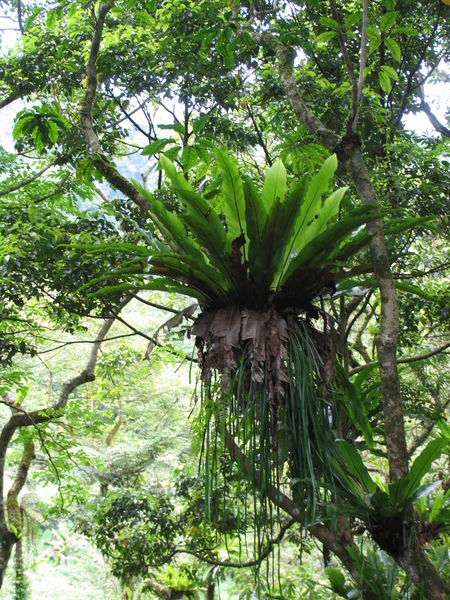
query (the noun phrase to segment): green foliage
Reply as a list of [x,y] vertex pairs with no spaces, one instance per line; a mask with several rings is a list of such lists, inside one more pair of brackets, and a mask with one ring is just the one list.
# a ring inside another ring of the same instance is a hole
[[99,549],[109,557],[113,574],[126,582],[131,575],[145,575],[152,564],[160,564],[170,559],[173,552],[173,544],[177,535],[178,524],[172,503],[165,498],[130,490],[124,489],[118,492],[98,501],[94,514],[94,520],[92,524],[88,523],[84,524],[84,530],[95,542]]
[[19,151],[23,151],[25,147],[24,141],[31,138],[34,147],[39,155],[44,153],[45,149],[52,148],[58,141],[60,128],[69,128],[67,121],[62,117],[60,106],[55,102],[50,106],[45,104],[21,111],[16,115],[15,124],[13,131],[13,136],[16,141],[16,146]]
[[[346,272],[329,259],[331,252],[340,249],[335,257],[336,261],[353,252],[369,241],[366,237],[355,247],[347,240],[352,232],[373,217],[368,210],[359,210],[351,213],[327,230],[326,225],[335,215],[346,189],[339,190],[322,202],[322,197],[337,166],[336,156],[330,157],[309,183],[306,176],[285,200],[285,168],[279,161],[268,172],[261,196],[249,180],[243,185],[236,166],[223,150],[216,148],[216,160],[222,172],[224,207],[227,229],[223,228],[219,215],[208,201],[195,193],[191,185],[163,155],[160,160],[186,212],[179,217],[168,211],[158,199],[141,189],[151,202],[151,216],[165,237],[167,245],[162,248],[137,246],[133,250],[141,262],[145,257],[151,266],[143,281],[135,280],[128,286],[144,289],[176,289],[197,298],[201,303],[216,308],[240,303],[250,308],[264,306],[271,291],[277,291],[273,302],[281,306],[291,305],[296,290],[301,286],[305,291],[297,302],[297,307],[307,307],[325,287],[332,287],[336,279],[345,280]],[[128,262],[111,275],[123,280],[134,263]],[[111,249],[111,245],[97,245],[89,252],[99,254]],[[105,287],[102,294],[126,288],[126,283],[119,287]],[[118,244],[116,251],[127,251],[129,247]],[[190,228],[189,235],[181,220]],[[86,245],[82,250],[89,251]]]
[[[341,491],[351,506],[352,514],[357,517],[366,524],[373,537],[382,548],[394,551],[396,544],[402,545],[402,531],[411,516],[412,507],[422,498],[442,484],[440,480],[434,481],[421,485],[423,479],[429,472],[432,463],[438,459],[442,451],[447,447],[449,442],[448,438],[438,438],[429,442],[419,455],[414,461],[408,475],[394,482],[390,483],[381,490],[375,481],[371,477],[360,456],[353,446],[348,442],[340,441],[338,445],[353,481],[343,472],[342,482],[346,485]],[[391,523],[389,535],[384,531],[386,523]]]

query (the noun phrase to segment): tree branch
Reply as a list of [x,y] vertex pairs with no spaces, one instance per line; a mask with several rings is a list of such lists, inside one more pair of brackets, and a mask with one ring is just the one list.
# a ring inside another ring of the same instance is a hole
[[20,507],[18,501],[18,496],[23,488],[27,479],[28,471],[32,461],[35,457],[35,447],[32,440],[27,440],[24,444],[22,456],[16,475],[15,479],[7,494],[7,516],[8,526],[18,538],[22,531],[22,516]]
[[[427,359],[444,351],[450,347],[450,341],[442,346],[436,349],[425,354],[401,359],[397,359],[397,364],[404,364],[416,362]],[[376,361],[373,361],[357,367],[349,372],[349,377],[350,377],[358,373],[367,367],[374,366],[378,364]]]
[[114,164],[103,153],[100,141],[92,126],[92,108],[97,89],[97,82],[96,63],[99,51],[106,15],[114,4],[114,0],[108,3],[101,3],[98,10],[98,17],[95,25],[91,48],[86,68],[87,80],[86,89],[79,112],[81,128],[87,144],[91,151],[91,160],[96,168],[112,186],[118,189],[144,211],[149,212],[151,205],[149,200],[143,195],[124,177],[120,174]]
[[364,84],[364,72],[367,62],[367,28],[369,24],[368,20],[369,0],[363,0],[363,11],[361,37],[360,58],[359,75],[356,102],[356,106],[353,115],[353,120],[351,126],[352,131],[356,132],[357,130]]
[[31,183],[37,179],[55,164],[53,162],[45,167],[29,178],[20,182],[19,183],[2,190],[0,190],[0,197],[8,194],[18,190],[27,185]]
[[443,125],[431,111],[429,106],[425,101],[417,109],[412,112],[416,112],[420,111],[425,113],[434,129],[444,137],[450,138],[450,129]]
[[279,532],[275,537],[269,540],[263,552],[256,559],[243,562],[238,562],[217,560],[213,558],[207,557],[198,552],[183,548],[177,549],[175,553],[184,553],[189,554],[208,564],[219,566],[237,568],[246,568],[259,565],[270,555],[273,547],[281,542],[287,530],[297,522],[296,519],[291,519],[281,526]]
[[335,0],[330,0],[330,6],[333,19],[335,20],[338,26],[337,31],[337,35],[347,72],[352,88],[352,109],[350,117],[347,124],[347,134],[350,134],[351,132],[356,130],[359,112],[358,95],[359,87],[355,77],[354,67],[353,67],[347,48],[347,46],[337,10]]
[[130,301],[131,297],[127,296],[119,305],[112,316],[104,321],[94,341],[86,366],[80,373],[64,382],[58,400],[51,407],[47,407],[28,412],[22,410],[13,414],[3,428],[0,434],[0,529],[5,526],[4,474],[5,470],[6,455],[9,444],[16,430],[22,427],[35,426],[39,424],[46,423],[60,416],[66,405],[71,394],[77,387],[95,379],[94,373],[98,355],[101,344],[116,318],[121,309]]
[[[347,551],[347,547],[342,544],[335,533],[327,529],[321,523],[310,526],[309,530],[313,536],[317,538],[322,544],[335,554],[344,565],[358,586],[363,586],[357,569],[353,559]],[[304,526],[304,509],[287,496],[277,487],[269,483],[265,483],[264,487],[267,495],[273,504],[281,509],[285,512],[296,522]],[[254,484],[257,489],[261,489],[262,483],[262,477],[260,471],[251,466],[248,458],[233,439],[231,433],[225,429],[225,445],[234,461],[240,463],[240,468],[247,478],[252,478]]]

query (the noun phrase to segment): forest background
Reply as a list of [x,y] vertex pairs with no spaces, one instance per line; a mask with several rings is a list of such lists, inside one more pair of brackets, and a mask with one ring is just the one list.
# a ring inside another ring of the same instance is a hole
[[[69,584],[85,599],[90,587],[94,597],[353,598],[447,598],[449,594],[449,372],[449,115],[437,116],[429,97],[448,98],[449,16],[448,2],[220,1],[16,2],[1,2],[4,28],[17,34],[0,60],[0,109],[14,114],[13,146],[1,149],[0,321],[0,395],[2,399],[0,445],[0,579],[7,597],[60,597]],[[428,133],[419,135],[405,126],[411,114],[430,123]]]

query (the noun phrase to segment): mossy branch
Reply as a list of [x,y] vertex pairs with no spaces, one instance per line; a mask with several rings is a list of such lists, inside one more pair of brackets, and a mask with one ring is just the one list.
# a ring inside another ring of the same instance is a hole
[[23,520],[22,513],[18,500],[18,496],[26,482],[29,468],[35,457],[35,446],[32,440],[25,441],[21,460],[13,483],[7,494],[7,520],[9,528],[14,534],[18,540],[21,537]]

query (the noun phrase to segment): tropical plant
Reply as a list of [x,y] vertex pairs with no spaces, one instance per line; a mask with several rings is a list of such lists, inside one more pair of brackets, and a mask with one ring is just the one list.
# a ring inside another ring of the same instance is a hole
[[[273,482],[279,485],[287,463],[294,499],[306,509],[302,517],[305,523],[313,523],[324,485],[332,494],[338,472],[332,459],[340,461],[335,445],[337,406],[333,386],[336,370],[336,345],[333,321],[320,304],[320,297],[336,292],[349,279],[370,269],[366,263],[358,264],[352,259],[371,239],[362,225],[379,216],[368,207],[351,210],[335,219],[347,188],[338,189],[323,199],[337,166],[337,156],[331,155],[316,174],[302,177],[289,194],[285,167],[279,159],[268,170],[261,194],[248,176],[241,178],[236,165],[223,149],[217,148],[214,156],[221,172],[225,224],[209,201],[195,192],[191,185],[165,156],[159,161],[185,211],[176,216],[154,195],[140,187],[140,192],[149,200],[151,217],[164,240],[138,245],[116,244],[115,251],[132,251],[131,260],[122,262],[119,269],[87,284],[84,289],[115,278],[123,281],[114,286],[107,285],[93,296],[132,289],[174,291],[197,298],[202,310],[190,332],[196,337],[201,373],[207,496],[214,479],[219,453],[218,440],[230,447],[230,440],[249,453],[252,470],[258,469],[265,474],[259,485],[259,502],[265,505],[267,488]],[[359,402],[360,415],[355,419],[357,427],[370,435],[370,428],[363,416],[364,406]],[[95,254],[111,251],[111,244],[101,244],[93,247],[81,246],[82,251]],[[257,530],[263,530],[267,508],[254,514],[262,517]],[[321,330],[312,324],[319,319],[324,322]],[[402,228],[417,221],[407,219]],[[392,220],[392,226],[398,228],[398,221]],[[350,409],[353,416],[359,411]]]

